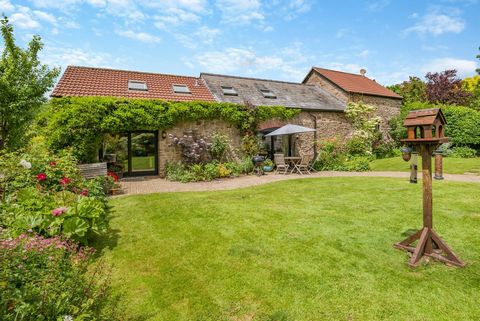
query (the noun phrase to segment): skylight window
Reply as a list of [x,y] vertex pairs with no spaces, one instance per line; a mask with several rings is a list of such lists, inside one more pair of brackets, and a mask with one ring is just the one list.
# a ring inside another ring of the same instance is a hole
[[187,85],[173,85],[173,89],[174,93],[181,94],[191,94],[191,92]]
[[275,94],[273,94],[270,90],[266,89],[262,89],[260,90],[264,97],[266,98],[275,99],[277,98]]
[[130,90],[147,91],[148,91],[148,88],[146,82],[142,81],[138,81],[130,80],[128,82],[128,89]]
[[222,90],[224,95],[237,96],[238,96],[238,94],[236,90],[233,87],[229,86],[221,86]]

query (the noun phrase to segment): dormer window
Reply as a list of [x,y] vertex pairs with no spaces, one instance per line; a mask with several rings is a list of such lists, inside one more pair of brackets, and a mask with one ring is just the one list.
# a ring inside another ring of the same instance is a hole
[[238,96],[238,94],[237,92],[233,87],[229,86],[221,86],[222,90],[224,95],[234,96]]
[[142,81],[129,80],[128,83],[128,88],[129,90],[144,91],[148,91],[148,88],[146,82]]
[[191,92],[187,85],[173,85],[173,92],[177,94],[191,94]]
[[267,89],[262,89],[260,90],[262,94],[265,98],[274,99],[275,99],[278,97],[269,90]]

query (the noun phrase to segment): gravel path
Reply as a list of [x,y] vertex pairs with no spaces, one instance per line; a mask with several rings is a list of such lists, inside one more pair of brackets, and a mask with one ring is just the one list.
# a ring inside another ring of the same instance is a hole
[[[378,177],[403,178],[408,180],[409,176],[409,172],[320,172],[309,175],[303,175],[295,174],[285,175],[269,173],[268,175],[260,176],[251,175],[234,178],[221,179],[208,182],[197,182],[187,183],[173,182],[156,177],[134,178],[125,179],[122,183],[123,194],[119,195],[146,194],[152,193],[171,192],[202,191],[227,190],[264,184],[279,181],[297,179],[331,177]],[[470,175],[444,174],[445,181],[469,182],[480,183],[480,176]],[[421,177],[421,171],[418,176]]]

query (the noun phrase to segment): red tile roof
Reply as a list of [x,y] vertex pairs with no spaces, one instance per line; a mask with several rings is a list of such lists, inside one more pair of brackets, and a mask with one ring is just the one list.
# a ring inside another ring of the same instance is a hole
[[[108,69],[87,67],[68,66],[52,93],[51,97],[74,96],[105,96],[118,97],[139,98],[162,99],[173,101],[191,101],[195,100],[208,101],[214,101],[215,99],[205,84],[203,80],[195,77],[171,75],[142,72]],[[141,81],[146,82],[148,91],[128,90],[128,80]],[[187,85],[192,94],[174,94],[172,87],[174,85]]]
[[374,81],[366,77],[359,74],[355,74],[338,71],[315,67],[313,67],[313,71],[314,70],[335,84],[342,89],[348,92],[355,93],[388,97],[401,99],[401,96],[386,88]]

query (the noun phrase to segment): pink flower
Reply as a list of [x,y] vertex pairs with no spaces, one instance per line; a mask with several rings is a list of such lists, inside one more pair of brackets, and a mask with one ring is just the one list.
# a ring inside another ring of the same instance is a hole
[[65,207],[60,207],[58,208],[57,208],[51,211],[51,214],[56,217],[61,215],[67,211],[69,209]]
[[88,189],[83,189],[80,193],[80,195],[84,196],[88,196],[89,194],[89,193]]
[[47,175],[46,174],[42,172],[41,174],[40,172],[37,176],[38,181],[43,181],[47,179]]
[[62,185],[68,185],[66,184],[70,183],[70,179],[67,177],[62,177],[64,178],[60,179],[59,183]]

